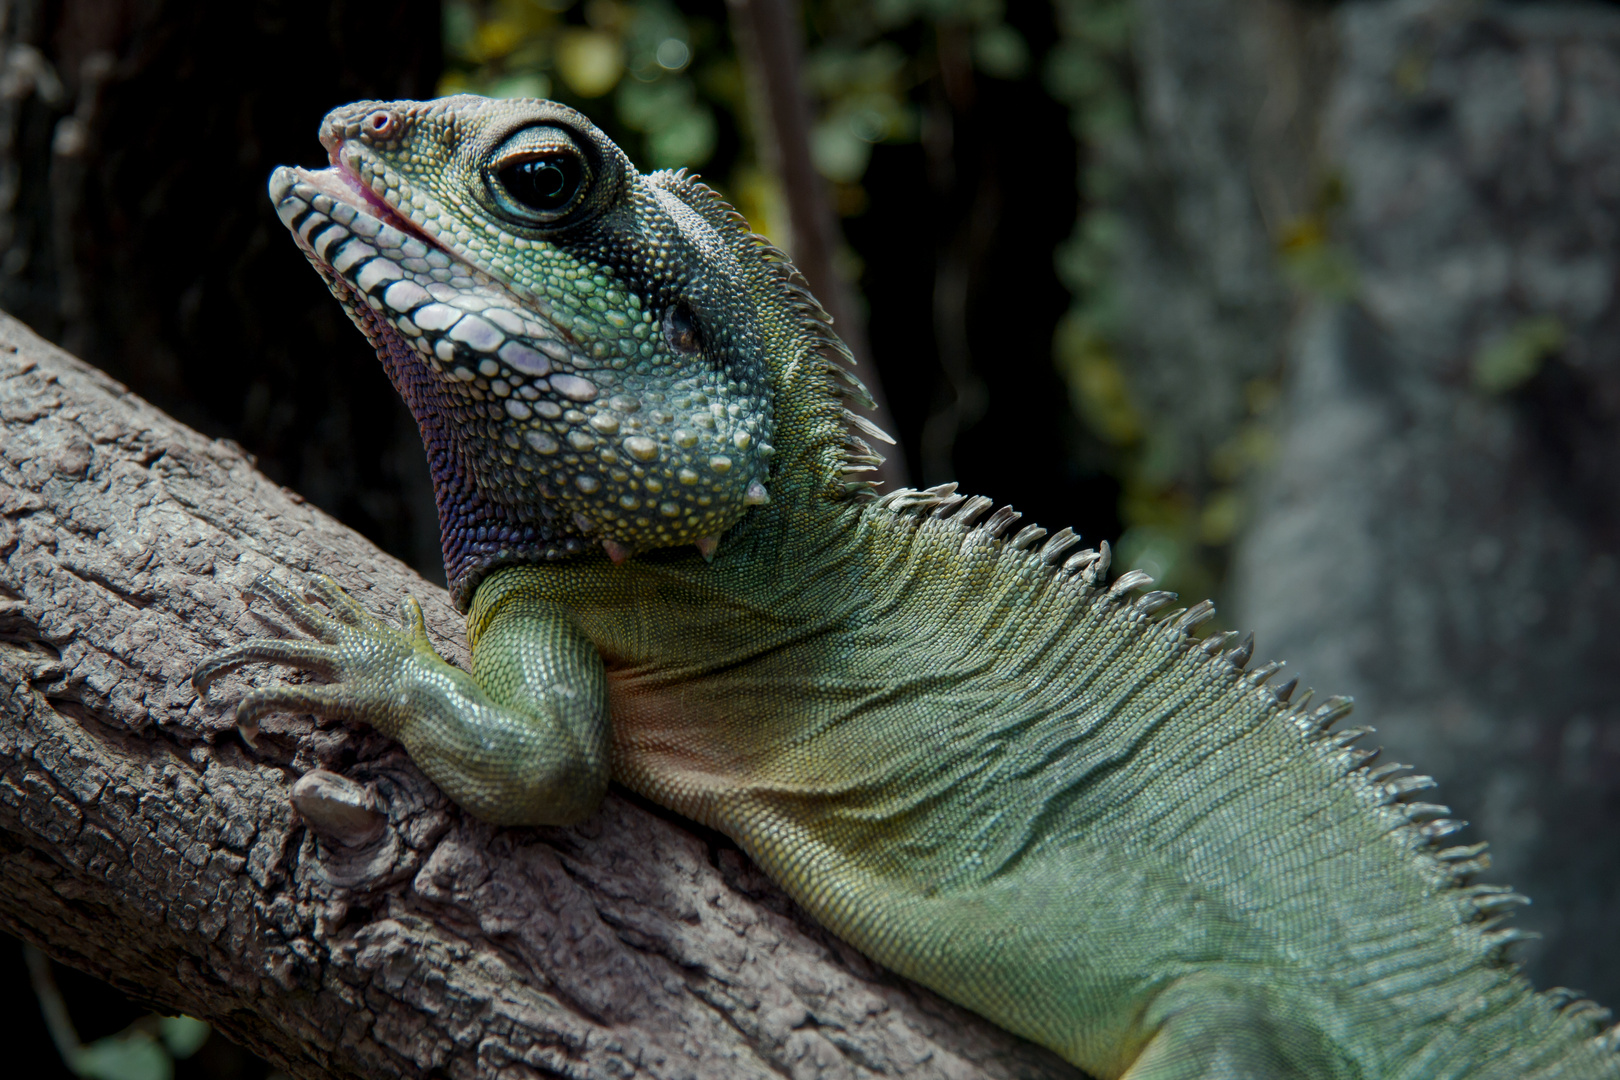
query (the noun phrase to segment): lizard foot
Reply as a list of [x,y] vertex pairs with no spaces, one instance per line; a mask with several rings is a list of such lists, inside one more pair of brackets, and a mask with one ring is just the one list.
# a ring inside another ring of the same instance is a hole
[[[410,597],[400,603],[403,629],[390,626],[372,617],[328,576],[317,575],[305,580],[303,597],[266,575],[256,579],[247,591],[271,604],[314,640],[265,638],[246,641],[209,656],[193,671],[192,684],[199,696],[206,697],[210,687],[221,675],[249,663],[271,663],[311,671],[333,681],[323,685],[289,685],[251,691],[236,705],[235,720],[245,742],[253,746],[261,717],[274,712],[308,713],[332,719],[365,721],[387,732],[391,714],[399,708],[400,690],[409,670],[425,662],[443,665],[428,637],[420,605]],[[325,611],[310,602],[316,598],[325,606]]]
[[262,715],[279,711],[311,713],[331,719],[363,721],[382,734],[399,740],[419,767],[465,810],[496,824],[569,824],[590,815],[606,790],[609,775],[605,672],[599,653],[566,611],[536,597],[514,596],[491,612],[474,648],[472,673],[451,665],[433,650],[419,604],[407,598],[401,605],[403,627],[389,626],[372,617],[326,576],[304,580],[302,592],[261,576],[250,588],[313,639],[255,639],[238,644],[209,657],[193,672],[192,683],[201,696],[224,673],[247,663],[267,662],[312,671],[331,681],[313,685],[288,685],[251,691],[236,705],[235,720],[250,746]]

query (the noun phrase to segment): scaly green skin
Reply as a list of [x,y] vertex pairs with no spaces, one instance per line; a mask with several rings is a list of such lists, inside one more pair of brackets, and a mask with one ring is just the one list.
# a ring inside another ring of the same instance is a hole
[[[1106,549],[1072,554],[1073,534],[1011,531],[1017,515],[944,488],[876,497],[850,473],[872,463],[838,395],[862,396],[840,365],[845,357],[790,266],[695,181],[666,173],[641,178],[583,118],[545,102],[361,103],[333,113],[322,130],[337,170],[272,181],[285,220],[369,337],[421,422],[434,461],[456,596],[471,600],[472,675],[436,657],[415,617],[406,632],[384,627],[326,581],[312,586],[330,615],[270,582],[259,589],[322,642],[245,642],[198,671],[201,689],[230,666],[261,659],[314,668],[335,684],[255,692],[239,706],[241,722],[279,708],[364,719],[404,743],[423,769],[469,810],[498,823],[578,821],[594,807],[609,777],[733,838],[815,917],[873,958],[1105,1077],[1620,1077],[1620,1038],[1590,1004],[1536,993],[1501,955],[1516,933],[1497,925],[1522,897],[1472,882],[1484,846],[1446,846],[1445,809],[1409,800],[1428,780],[1368,768],[1355,733],[1330,730],[1349,708],[1337,698],[1315,710],[1245,669],[1250,645],[1188,634],[1212,609],[1153,619],[1168,597],[1128,574],[1109,587]],[[495,371],[472,379],[477,354],[409,345],[415,327],[357,261],[338,269],[316,192],[399,226],[463,268],[447,287],[544,322],[521,339],[566,343],[599,394],[503,412]],[[596,166],[560,222],[527,222],[486,164],[517,133],[557,151],[557,131]],[[530,523],[526,541],[481,548],[475,559],[455,547],[466,491]],[[637,456],[571,432],[636,432],[656,449]],[[683,486],[678,470],[734,449],[727,467]],[[345,188],[359,176],[399,217]]]

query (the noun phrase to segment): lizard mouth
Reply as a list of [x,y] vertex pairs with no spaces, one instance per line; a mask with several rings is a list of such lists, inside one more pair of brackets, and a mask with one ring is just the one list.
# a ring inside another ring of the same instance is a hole
[[600,392],[586,371],[594,366],[568,334],[512,293],[506,285],[453,254],[380,199],[342,165],[317,170],[281,166],[272,173],[268,190],[278,215],[308,257],[349,304],[368,306],[382,324],[442,376],[473,385],[479,396],[499,400],[513,419],[527,420],[536,410],[546,415],[559,406],[549,401],[588,402]]
[[349,168],[340,161],[341,143],[329,153],[330,166],[319,170],[291,169],[296,177],[337,202],[343,202],[409,235],[416,237],[429,246],[446,250],[406,216],[402,214],[376,194]]

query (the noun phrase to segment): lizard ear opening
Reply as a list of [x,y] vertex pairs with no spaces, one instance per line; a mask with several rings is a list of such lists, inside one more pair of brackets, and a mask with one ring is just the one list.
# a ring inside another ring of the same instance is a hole
[[696,315],[688,303],[682,299],[669,307],[665,313],[662,323],[664,339],[673,352],[681,356],[694,356],[702,352],[704,345],[704,337]]

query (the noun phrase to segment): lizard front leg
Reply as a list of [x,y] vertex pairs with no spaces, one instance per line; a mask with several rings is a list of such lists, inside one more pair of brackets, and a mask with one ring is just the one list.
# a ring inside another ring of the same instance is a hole
[[207,658],[192,676],[200,695],[223,673],[248,663],[268,662],[306,669],[331,678],[332,683],[254,690],[236,705],[236,722],[250,741],[261,717],[274,711],[305,712],[336,719],[361,720],[401,742],[419,767],[457,803],[479,817],[496,824],[569,824],[590,815],[607,789],[609,760],[605,670],[594,646],[561,607],[521,593],[508,594],[478,621],[471,675],[442,659],[429,641],[419,605],[412,599],[401,603],[405,629],[388,626],[369,615],[330,579],[321,575],[307,583],[307,591],[326,605],[324,611],[271,579],[259,578],[251,588],[317,640],[260,639],[244,642]]

